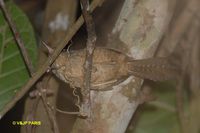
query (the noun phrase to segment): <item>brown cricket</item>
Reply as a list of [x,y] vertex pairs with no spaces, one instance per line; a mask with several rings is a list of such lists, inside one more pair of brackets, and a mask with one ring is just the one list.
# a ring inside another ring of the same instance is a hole
[[[117,84],[123,81],[127,78],[132,75],[138,77],[151,80],[158,81],[166,80],[176,78],[178,70],[174,65],[170,64],[168,57],[164,57],[152,58],[148,59],[136,60],[118,51],[106,48],[97,47],[94,51],[93,58],[91,81],[91,89],[95,89],[100,90]],[[68,52],[62,52],[58,58],[55,61],[52,66],[53,72],[58,78],[74,87],[82,88],[84,80],[84,72],[83,65],[85,61],[86,50],[84,49]]]

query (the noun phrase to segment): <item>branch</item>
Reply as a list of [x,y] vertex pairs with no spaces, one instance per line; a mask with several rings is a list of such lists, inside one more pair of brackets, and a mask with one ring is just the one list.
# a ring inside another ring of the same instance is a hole
[[0,0],[0,6],[5,18],[7,21],[10,28],[12,32],[16,42],[19,48],[25,62],[26,66],[28,69],[29,74],[32,76],[33,76],[34,70],[34,68],[31,61],[30,56],[29,58],[28,53],[26,49],[23,41],[18,31],[17,30],[16,26],[12,20],[10,15],[7,9],[6,8],[5,4],[3,0]]
[[[42,81],[37,83],[36,87],[37,89],[35,93],[36,98],[38,98],[40,99],[41,97],[43,105],[47,114],[52,128],[54,133],[59,133],[58,125],[57,122],[56,117],[54,111],[54,107],[51,106],[47,99],[48,91],[48,83],[51,77],[52,76],[46,76]],[[36,107],[38,106],[37,103],[35,103]],[[34,111],[35,113],[36,108],[32,110]],[[36,119],[32,119],[31,121],[35,120]],[[35,131],[33,130],[32,130],[33,132]],[[35,99],[37,100],[39,99]]]
[[41,97],[45,108],[51,123],[51,125],[53,129],[54,133],[60,133],[59,130],[56,118],[55,114],[53,110],[48,103],[46,97],[46,95],[42,93]]
[[[62,50],[67,44],[75,34],[82,25],[84,21],[83,18],[83,16],[80,16],[76,22],[72,25],[63,41],[60,44],[55,50],[53,53],[44,64],[30,79],[21,89],[19,92],[17,92],[13,99],[8,103],[0,113],[1,118],[7,112],[15,105],[17,101],[21,99],[25,94],[37,81],[49,68],[49,67],[59,55]],[[93,11],[97,6],[101,4],[101,0],[94,0],[91,4],[91,11]]]
[[[146,1],[138,1],[137,5],[134,5],[135,0],[120,1],[112,0],[102,6],[102,10],[94,14],[102,16],[96,20],[98,28],[98,32],[103,36],[99,36],[99,42],[105,42],[103,45],[110,48],[117,49],[125,54],[129,55],[136,59],[140,59],[152,57],[158,44],[158,43],[166,28],[171,17],[168,12],[168,5],[172,4],[166,0],[157,2],[157,3],[152,5],[156,0],[151,1],[150,3]],[[72,129],[71,133],[84,132],[93,132],[98,133],[102,132],[109,133],[107,132],[121,133],[125,132],[128,125],[132,116],[140,103],[140,99],[138,99],[140,88],[142,84],[142,80],[135,77],[131,76],[123,82],[117,85],[110,87],[110,91],[99,92],[91,91],[92,109],[92,122],[88,121],[84,119],[77,119]],[[156,10],[153,14],[147,9]],[[159,20],[155,23],[154,19]],[[158,4],[161,8],[157,8]],[[109,14],[105,11],[110,11]],[[124,5],[121,7],[122,3]],[[112,8],[112,11],[109,9]],[[158,16],[162,15],[162,17]]]
[[91,117],[90,97],[90,93],[91,83],[90,85],[91,79],[92,65],[93,53],[95,48],[96,38],[95,28],[94,24],[93,19],[90,13],[89,1],[87,0],[80,0],[82,9],[82,13],[86,24],[88,36],[86,50],[86,56],[84,64],[84,80],[83,87],[81,91],[82,91],[83,100],[81,110],[80,112],[85,116],[85,115],[89,117],[90,115]]
[[183,38],[180,42],[182,44],[178,47],[183,47],[184,55],[182,55],[181,69],[181,73],[177,83],[176,92],[176,100],[177,108],[178,118],[180,122],[181,129],[183,133],[187,133],[188,131],[188,126],[187,128],[188,122],[188,117],[185,112],[184,109],[184,84],[185,78],[189,72],[189,66],[191,65],[190,63],[192,51],[192,45],[194,45],[196,40],[199,38],[195,35],[198,35],[199,31],[199,26],[196,24],[195,26],[195,21],[192,21],[191,25],[192,25],[189,30],[185,31],[185,36],[188,38],[186,39]]

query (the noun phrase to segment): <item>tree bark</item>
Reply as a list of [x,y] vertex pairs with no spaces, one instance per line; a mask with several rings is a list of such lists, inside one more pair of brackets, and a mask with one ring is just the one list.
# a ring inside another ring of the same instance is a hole
[[[131,57],[138,59],[148,58],[153,56],[157,48],[161,38],[169,24],[173,12],[168,10],[173,9],[174,1],[164,0],[160,1],[160,0],[129,0],[121,1],[117,1],[123,5],[121,9],[119,5],[117,10],[114,8],[117,3],[115,0],[109,0],[105,1],[102,7],[105,11],[107,5],[109,9],[109,15],[106,11],[104,16],[99,17],[101,21],[96,21],[97,35],[98,44],[104,45],[104,46],[119,50]],[[103,133],[121,133],[125,132],[129,122],[135,111],[140,103],[139,96],[140,89],[143,82],[143,80],[133,76],[131,76],[122,83],[118,85],[112,87],[112,89],[108,91],[99,92],[93,91],[91,93],[91,102],[93,119],[92,122],[85,119],[78,118],[75,123],[73,128],[72,133]],[[101,26],[98,25],[102,22]],[[102,15],[101,12],[98,15]],[[115,16],[117,18],[112,18]],[[112,5],[112,9],[110,8]]]

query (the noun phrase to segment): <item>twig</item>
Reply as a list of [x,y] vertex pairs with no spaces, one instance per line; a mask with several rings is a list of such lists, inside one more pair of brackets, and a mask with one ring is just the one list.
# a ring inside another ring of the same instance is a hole
[[42,102],[47,113],[48,117],[50,121],[50,123],[54,133],[59,133],[58,125],[57,124],[56,117],[54,111],[54,110],[50,105],[47,100],[47,95],[48,89],[47,91],[49,81],[51,77],[49,74],[48,76],[44,77],[42,81],[37,83],[36,87],[38,92],[36,96],[42,99]]
[[[17,30],[16,26],[12,20],[10,15],[7,9],[6,8],[5,4],[3,0],[0,0],[0,6],[5,18],[6,19],[9,26],[12,32],[16,42],[19,48],[23,58],[26,66],[31,77],[32,75],[33,77],[34,69],[34,68],[32,64],[31,59],[30,59],[27,51],[24,45],[24,43],[20,36],[20,35]],[[39,100],[38,96],[36,102],[33,106],[32,114],[31,118],[32,120],[35,116],[35,109],[37,106]],[[32,131],[32,125],[29,129],[29,126],[27,126],[27,130]]]
[[56,111],[63,114],[72,115],[79,115],[80,114],[79,110],[78,112],[74,112],[64,111],[60,109],[56,108]]
[[[182,46],[183,47],[185,52],[183,57],[182,60],[182,65],[181,63],[182,68],[180,78],[179,77],[176,89],[176,94],[177,110],[180,123],[182,132],[184,133],[188,133],[187,128],[188,123],[187,118],[184,111],[184,93],[183,95],[184,84],[185,78],[188,73],[188,68],[190,64],[189,63],[191,52],[191,47],[194,43],[195,39],[196,41],[196,36],[198,32],[198,28],[192,23],[190,24],[194,26],[187,31],[186,30],[188,40],[186,40],[182,39],[180,43],[183,43]],[[188,46],[186,47],[183,46]]]
[[[36,116],[36,112],[40,99],[39,95],[38,97],[37,95],[36,98],[33,104],[32,103],[31,111],[29,115],[30,117],[31,115],[31,120],[34,121]],[[27,125],[26,131],[31,133],[35,133],[35,126],[30,125],[30,129]],[[29,119],[28,118],[28,120],[29,120]]]
[[88,36],[86,50],[86,58],[84,64],[84,80],[83,87],[81,91],[83,98],[81,110],[82,115],[85,115],[89,117],[91,116],[91,106],[90,95],[91,83],[90,85],[91,79],[92,65],[93,53],[95,48],[96,38],[95,26],[94,25],[93,19],[90,13],[89,1],[87,0],[80,0],[82,9],[82,13],[86,24]]
[[184,108],[184,92],[183,94],[184,80],[187,72],[186,70],[188,66],[187,62],[188,62],[188,52],[186,56],[187,58],[185,59],[183,59],[182,64],[183,62],[181,74],[176,87],[176,108],[178,115],[178,117],[180,124],[182,132],[186,131],[185,130],[184,126],[186,125]]
[[[190,90],[192,94],[193,98],[198,97],[199,97],[199,93],[200,83],[199,81],[200,77],[200,68],[199,70],[200,64],[199,56],[200,54],[200,41],[199,37],[196,38],[194,44],[191,49],[192,49],[191,52],[190,63],[191,63],[189,72],[190,74]],[[198,36],[199,34],[200,34],[200,26],[198,27],[197,27],[199,30],[196,35]]]
[[[25,62],[28,69],[30,75],[33,76],[34,70],[33,71],[33,66],[28,55],[28,53],[25,48],[24,43],[19,34],[17,31],[15,24],[13,23],[11,18],[4,4],[3,0],[0,1],[1,3],[1,8],[7,21],[10,28],[11,29],[17,43],[19,47]],[[50,119],[53,126],[53,130],[54,129],[56,133],[59,133],[58,129],[57,124],[54,120],[55,115],[51,113],[51,110],[50,109],[46,109],[47,111],[47,113]],[[32,115],[32,120],[34,120],[35,114],[35,112],[37,108],[38,103],[40,99],[37,95],[34,105],[33,103],[33,108],[31,113]],[[43,96],[42,98],[45,108],[47,108],[47,104],[45,100],[46,95],[45,93],[45,97]],[[30,132],[34,132],[34,127],[32,126],[31,125]],[[38,90],[41,88],[36,89]],[[29,130],[28,128],[27,130]]]
[[28,55],[28,53],[25,47],[23,40],[22,40],[20,35],[18,31],[17,30],[16,26],[12,20],[10,15],[7,9],[6,8],[5,4],[3,0],[0,0],[0,6],[5,17],[5,19],[6,19],[11,30],[15,39],[15,41],[16,41],[21,53],[22,53],[23,58],[25,62],[27,69],[28,67],[28,71],[31,77],[32,75],[33,77],[34,69],[34,68],[32,64],[31,60]]
[[47,101],[46,96],[43,92],[41,96],[41,97],[45,108],[51,123],[53,128],[54,133],[59,133],[59,131],[57,123],[55,114],[51,107],[49,106]]
[[64,114],[77,115],[81,115],[80,109],[81,111],[80,107],[81,109],[80,104],[80,99],[79,95],[77,95],[75,91],[76,91],[77,88],[76,87],[72,87],[74,88],[73,93],[73,95],[77,98],[77,102],[75,104],[79,111],[78,112],[74,112],[64,111],[57,108],[56,109],[57,112]]
[[[36,119],[36,112],[38,108],[39,101],[42,99],[42,95],[45,95],[46,98],[47,94],[48,96],[49,90],[47,90],[48,86],[48,83],[51,77],[50,75],[46,74],[42,79],[42,81],[41,82],[37,82],[36,85],[36,89],[34,89],[31,93],[30,91],[29,96],[33,98],[35,97],[35,99],[33,101],[32,108],[31,106],[32,109],[29,115],[29,116],[33,116],[31,117],[33,121],[34,120]],[[36,126],[32,125],[30,131],[28,132],[32,133],[35,133],[35,127]],[[48,111],[47,114],[49,115]],[[43,100],[42,102],[44,102]],[[53,123],[52,121],[51,123]]]
[[[1,112],[0,115],[1,116],[0,118],[14,106],[18,100],[20,100],[24,95],[37,81],[49,68],[49,67],[59,55],[62,50],[67,44],[75,34],[82,25],[84,21],[83,18],[83,16],[80,16],[76,22],[72,25],[63,41],[60,44],[55,50],[52,55],[48,59],[40,69],[36,72],[35,73],[29,80],[21,89],[19,92],[17,92],[13,99],[7,104]],[[101,0],[94,0],[91,5],[91,11],[93,11],[100,3],[101,5]]]
[[[36,120],[33,118],[36,118],[36,110],[37,110],[40,99],[41,98],[37,97],[36,98],[32,106],[32,110],[33,120]],[[34,126],[32,126],[31,129],[31,133],[35,133],[35,131],[36,127]]]
[[[51,78],[51,75],[46,74],[42,79],[42,81],[38,82],[37,81],[36,87],[37,88],[33,91],[29,93],[29,96],[33,98],[36,98],[33,102],[31,109],[31,111],[29,115],[27,116],[31,116],[31,121],[35,120],[36,115],[36,111],[38,107],[39,101],[42,99],[43,104],[46,111],[51,124],[53,129],[54,129],[56,133],[58,132],[58,129],[56,119],[55,113],[52,113],[52,110],[49,108],[48,110],[48,106],[45,105],[48,105],[46,98],[47,96],[53,94],[49,91],[50,90],[46,88],[48,88],[48,84]],[[34,133],[35,133],[35,127],[33,124],[29,129],[27,126],[27,132]],[[50,115],[52,116],[49,116]]]

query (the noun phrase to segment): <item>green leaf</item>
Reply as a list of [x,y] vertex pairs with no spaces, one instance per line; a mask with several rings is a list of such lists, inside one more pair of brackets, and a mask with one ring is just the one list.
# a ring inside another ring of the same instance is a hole
[[[0,11],[0,112],[8,102],[11,101],[15,94],[25,83],[29,78],[29,75],[21,54],[13,37],[13,35],[3,15],[2,11]],[[17,29],[25,44],[26,49],[27,49],[32,61],[34,65],[36,63],[37,53],[37,47],[33,29],[28,19],[24,13],[13,3],[12,2],[8,2],[7,1],[6,6],[9,11],[11,15],[12,19],[16,25]]]
[[175,107],[175,85],[172,83],[166,82],[162,82],[164,83],[155,83],[155,84],[152,89],[153,91],[152,90],[153,95],[155,95],[157,99],[155,101],[147,103],[140,108],[139,111],[138,119],[134,125],[133,130],[128,129],[130,130],[126,131],[129,133],[179,133],[179,124]]

